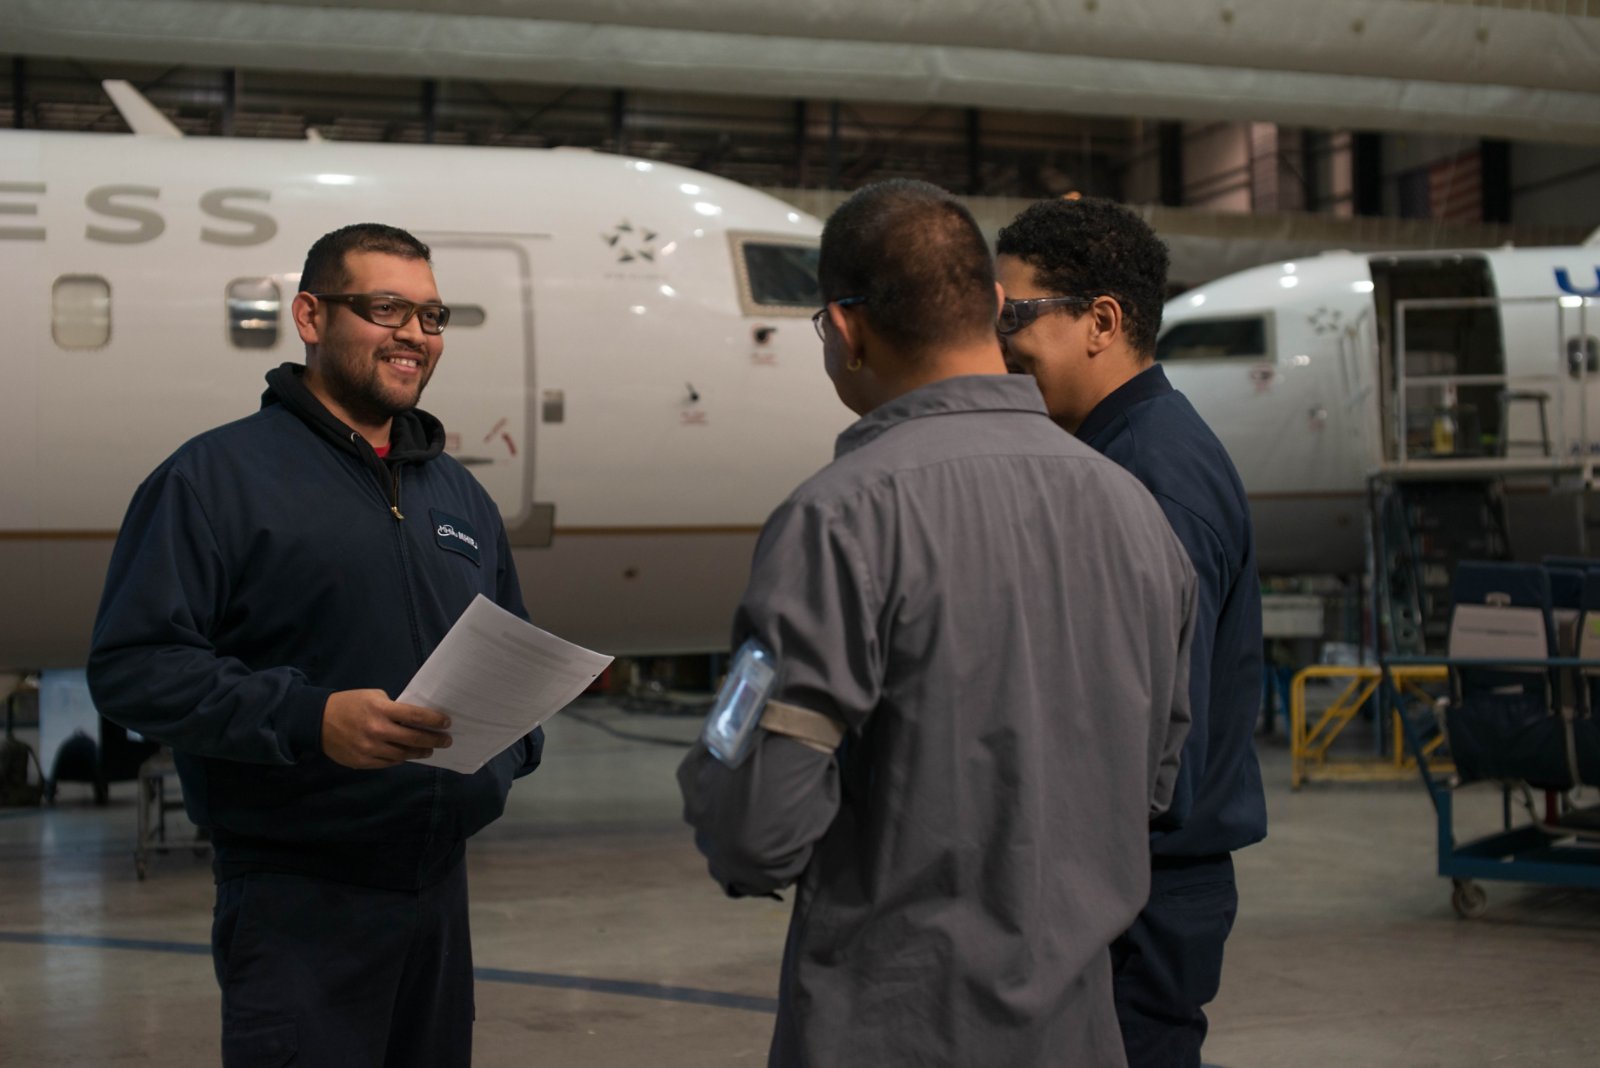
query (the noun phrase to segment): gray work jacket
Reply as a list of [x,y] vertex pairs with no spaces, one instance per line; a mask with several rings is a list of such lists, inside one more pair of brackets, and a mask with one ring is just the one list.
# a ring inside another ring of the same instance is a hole
[[1111,996],[1108,945],[1141,911],[1149,889],[1148,820],[1168,803],[1188,722],[1187,679],[1195,574],[1155,502],[1134,478],[1051,423],[1032,378],[997,375],[943,379],[881,406],[840,435],[834,461],[794,492],[766,523],[735,624],[735,644],[757,635],[782,662],[774,700],[830,716],[848,729],[836,754],[763,730],[748,761],[731,771],[697,745],[679,771],[689,819],[715,878],[733,894],[767,893],[800,880],[784,959],[771,1065],[1121,1065],[1124,1056]]

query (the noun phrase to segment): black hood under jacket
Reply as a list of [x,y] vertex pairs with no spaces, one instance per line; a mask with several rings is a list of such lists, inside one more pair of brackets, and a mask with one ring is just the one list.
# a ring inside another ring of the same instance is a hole
[[477,593],[527,618],[498,508],[474,477],[444,451],[444,429],[435,417],[416,410],[394,417],[387,460],[329,412],[303,384],[303,367],[288,363],[269,372],[260,412],[189,440],[151,475],[133,497],[114,552],[92,642],[88,677],[96,705],[108,718],[174,748],[191,819],[212,831],[219,880],[254,871],[292,871],[370,886],[401,889],[430,885],[460,859],[466,838],[501,814],[512,779],[537,767],[544,737],[538,729],[470,776],[410,763],[375,771],[344,768],[321,753],[322,708],[335,690],[378,688],[395,698]]
[[[300,364],[284,363],[266,374],[268,389],[262,393],[261,406],[265,408],[273,404],[281,404],[295,413],[312,429],[339,448],[359,457],[375,456],[358,433],[336,418],[307,387],[303,380],[306,368]],[[431,414],[419,409],[413,409],[395,416],[392,421],[390,451],[386,459],[396,463],[422,463],[441,455],[445,444],[445,433],[441,422]]]

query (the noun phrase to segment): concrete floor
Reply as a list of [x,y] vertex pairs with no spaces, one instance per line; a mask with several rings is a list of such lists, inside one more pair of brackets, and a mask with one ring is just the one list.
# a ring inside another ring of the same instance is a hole
[[[1433,812],[1419,784],[1314,786],[1291,794],[1286,749],[1269,741],[1261,746],[1272,820],[1271,838],[1237,857],[1242,903],[1205,1059],[1224,1066],[1562,1066],[1600,1063],[1600,894],[1492,883],[1487,917],[1463,922],[1451,912],[1448,881],[1434,876]],[[469,852],[477,985],[476,1064],[487,1067],[534,1065],[756,1065],[764,1062],[788,906],[725,900],[707,877],[680,818],[673,774],[682,747],[668,743],[692,736],[698,721],[629,714],[612,704],[587,700],[550,724],[545,766],[516,789],[507,816],[477,838]],[[131,783],[115,786],[110,808],[93,808],[87,787],[65,784],[55,809],[0,811],[0,1063],[35,1066],[216,1063],[218,1001],[207,949],[212,891],[208,867],[186,852],[157,858],[145,883],[134,875],[135,804]],[[1498,796],[1486,790],[1459,796],[1464,831],[1488,831],[1498,816]]]

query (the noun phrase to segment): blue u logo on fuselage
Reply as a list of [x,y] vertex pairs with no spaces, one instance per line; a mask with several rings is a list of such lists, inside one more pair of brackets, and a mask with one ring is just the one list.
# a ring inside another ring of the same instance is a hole
[[1555,268],[1554,271],[1556,283],[1561,290],[1569,294],[1582,297],[1600,297],[1600,266],[1596,266],[1595,271],[1596,284],[1594,288],[1586,290],[1580,289],[1573,285],[1569,272],[1566,268]]

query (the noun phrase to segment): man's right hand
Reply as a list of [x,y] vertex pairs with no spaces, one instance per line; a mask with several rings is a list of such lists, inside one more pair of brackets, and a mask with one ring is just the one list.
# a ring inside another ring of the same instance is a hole
[[342,765],[357,769],[376,769],[430,756],[435,748],[445,748],[451,745],[449,716],[437,711],[392,701],[384,691],[376,689],[338,691],[331,694],[325,706],[322,730],[322,750],[329,758]]

